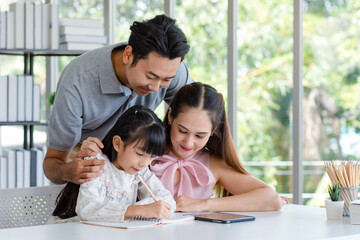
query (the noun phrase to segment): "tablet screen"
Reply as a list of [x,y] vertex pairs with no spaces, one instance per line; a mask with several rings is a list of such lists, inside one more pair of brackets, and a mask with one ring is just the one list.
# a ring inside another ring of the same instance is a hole
[[215,212],[217,213],[210,213],[195,215],[195,220],[209,221],[213,222],[226,223],[237,222],[246,221],[250,221],[255,220],[255,217],[251,216],[226,213]]

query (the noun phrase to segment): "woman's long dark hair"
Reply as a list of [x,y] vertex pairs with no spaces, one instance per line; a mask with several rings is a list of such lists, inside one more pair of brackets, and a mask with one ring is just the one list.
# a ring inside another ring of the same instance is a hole
[[[111,162],[115,161],[117,157],[117,153],[114,148],[112,143],[114,135],[120,136],[124,144],[124,148],[129,145],[135,142],[141,145],[144,151],[149,154],[159,156],[164,154],[166,145],[165,142],[165,133],[163,124],[153,111],[142,106],[137,105],[130,108],[122,114],[112,129],[108,133],[103,140],[104,147],[102,151],[109,159]],[[56,203],[56,207],[52,215],[57,216],[62,219],[73,217],[77,215],[75,211],[79,189],[79,185],[69,182],[68,182],[57,198]]]
[[[195,108],[201,110],[205,110],[209,116],[212,123],[213,132],[205,146],[206,149],[213,155],[225,161],[227,165],[244,174],[248,174],[248,173],[241,163],[237,155],[236,148],[233,142],[226,115],[224,100],[222,94],[217,91],[216,89],[209,85],[198,82],[196,82],[184,86],[176,93],[169,106],[171,109],[170,114],[173,120],[175,119],[179,113],[187,111],[190,108]],[[164,122],[167,141],[167,147],[171,148],[171,144],[170,132],[171,126],[169,123],[168,118],[169,110],[168,110],[163,122]],[[216,186],[216,193],[220,196],[226,196],[230,194],[218,184]]]

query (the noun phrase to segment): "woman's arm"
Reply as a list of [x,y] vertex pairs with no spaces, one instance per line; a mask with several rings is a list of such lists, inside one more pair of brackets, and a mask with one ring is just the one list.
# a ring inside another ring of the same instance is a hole
[[213,198],[201,200],[197,199],[192,199],[184,197],[180,197],[176,200],[177,204],[177,211],[275,211],[281,209],[283,201],[277,193],[271,187],[260,180],[249,174],[242,174],[225,164],[225,162],[219,159],[211,157],[210,169],[219,183],[229,192],[233,194],[233,196],[218,198]]

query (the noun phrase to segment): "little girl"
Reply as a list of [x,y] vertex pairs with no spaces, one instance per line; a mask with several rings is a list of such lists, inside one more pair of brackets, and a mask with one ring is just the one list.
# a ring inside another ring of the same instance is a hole
[[[85,220],[115,222],[121,222],[128,218],[135,216],[140,216],[148,218],[168,218],[171,213],[175,211],[175,202],[168,190],[165,189],[159,180],[153,173],[149,171],[148,166],[155,157],[164,153],[165,149],[165,137],[164,128],[161,122],[153,112],[140,106],[135,106],[130,108],[120,117],[115,125],[106,136],[103,141],[104,147],[102,157],[107,160],[101,176],[90,181],[82,184],[80,186],[69,182],[58,196],[56,208],[53,213],[54,218],[47,223]],[[92,142],[95,138],[89,138],[83,142],[82,150],[91,149],[99,143]],[[141,176],[156,197],[157,201],[154,200],[146,189],[141,183],[137,175]]]
[[[176,94],[171,102],[164,120],[167,140],[167,147],[166,154],[157,158],[151,163],[150,168],[160,179],[166,188],[171,192],[177,203],[177,211],[256,211],[279,210],[287,199],[281,199],[275,191],[268,185],[247,172],[237,156],[236,149],[232,140],[226,116],[224,101],[222,95],[209,85],[198,83],[192,83],[181,88]],[[212,199],[214,186],[218,197]]]

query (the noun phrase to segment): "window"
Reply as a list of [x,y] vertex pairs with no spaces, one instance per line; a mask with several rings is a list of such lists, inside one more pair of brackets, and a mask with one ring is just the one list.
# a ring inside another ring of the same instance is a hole
[[292,74],[293,42],[293,0],[269,1],[263,1],[239,1],[238,5],[238,83],[237,104],[238,108],[237,115],[238,152],[240,157],[246,164],[249,171],[256,176],[274,187],[278,193],[292,193],[292,173],[290,168],[292,157],[290,150],[291,144],[291,112],[292,84],[293,78]]
[[[346,1],[342,0],[324,0],[318,1],[304,0],[304,21],[303,25],[304,45],[304,75],[303,79],[304,89],[303,109],[304,113],[304,162],[314,162],[309,174],[304,174],[304,192],[313,193],[326,193],[326,187],[329,181],[322,164],[315,164],[320,161],[343,160],[357,160],[360,156],[360,100],[359,96],[360,86],[360,58],[358,53],[360,48],[359,23],[360,15],[360,3],[355,0]],[[308,203],[317,205],[315,198]]]

